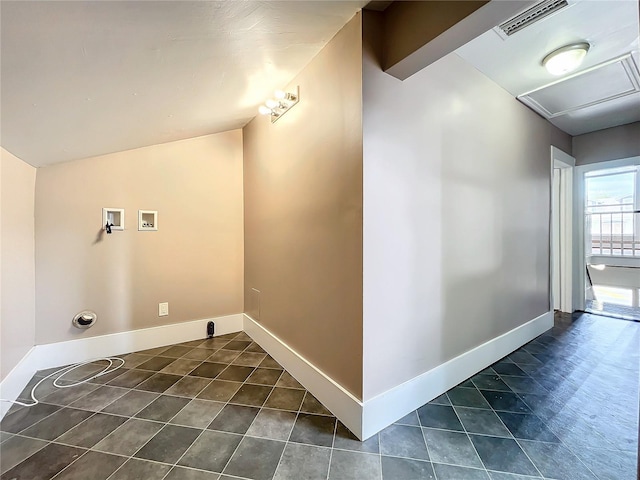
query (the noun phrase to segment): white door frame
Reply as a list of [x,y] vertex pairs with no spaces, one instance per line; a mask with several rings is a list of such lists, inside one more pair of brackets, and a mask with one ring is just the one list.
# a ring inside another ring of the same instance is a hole
[[[553,196],[553,183],[554,169],[559,169],[560,177],[559,181],[560,187],[559,210],[559,232],[555,232],[555,228],[553,224],[554,212],[551,212],[550,245],[550,304],[552,308],[557,304],[561,312],[572,313],[575,305],[573,296],[574,272],[573,265],[574,261],[573,246],[573,202],[574,196],[573,183],[575,159],[555,146],[551,146],[551,154],[552,194]],[[553,285],[554,281],[554,263],[553,242],[555,234],[559,234],[559,292],[560,298],[558,302],[554,301]],[[554,203],[552,198],[551,206]]]
[[594,163],[578,166],[574,168],[574,176],[573,181],[575,186],[573,199],[575,207],[573,221],[573,230],[575,233],[573,240],[573,284],[575,287],[573,290],[573,305],[575,310],[584,310],[585,306],[586,266],[586,260],[584,226],[585,208],[584,210],[585,196],[585,188],[584,176],[586,172],[627,166],[640,165],[640,156],[636,156],[614,160]]

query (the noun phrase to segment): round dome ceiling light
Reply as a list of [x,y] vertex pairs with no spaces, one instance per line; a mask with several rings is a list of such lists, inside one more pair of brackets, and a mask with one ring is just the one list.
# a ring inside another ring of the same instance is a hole
[[542,60],[542,64],[547,70],[551,74],[555,76],[559,76],[576,70],[580,66],[590,47],[590,44],[586,42],[580,42],[562,47],[550,53]]

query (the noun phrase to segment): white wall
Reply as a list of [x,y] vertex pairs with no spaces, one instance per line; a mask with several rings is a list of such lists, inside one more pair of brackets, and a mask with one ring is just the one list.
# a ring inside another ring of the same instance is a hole
[[363,56],[364,216],[364,349],[363,400],[367,400],[549,311],[550,142],[553,134],[567,150],[568,138],[453,53],[402,82],[382,72],[376,55],[379,38],[379,15],[365,11]]
[[35,282],[34,231],[34,200],[36,169],[0,147],[0,280],[0,380],[3,380],[33,346],[35,334]]

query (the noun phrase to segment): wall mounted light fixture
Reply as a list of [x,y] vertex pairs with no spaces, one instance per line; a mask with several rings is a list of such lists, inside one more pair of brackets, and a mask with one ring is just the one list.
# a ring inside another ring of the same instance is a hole
[[280,90],[275,91],[274,95],[275,99],[268,99],[265,103],[259,107],[259,113],[263,115],[270,115],[272,124],[276,121],[294,106],[299,100],[299,87],[296,87],[294,92],[288,92]]
[[581,42],[564,46],[550,53],[542,60],[542,64],[551,75],[559,76],[574,71],[580,66],[590,47],[590,44],[586,42]]

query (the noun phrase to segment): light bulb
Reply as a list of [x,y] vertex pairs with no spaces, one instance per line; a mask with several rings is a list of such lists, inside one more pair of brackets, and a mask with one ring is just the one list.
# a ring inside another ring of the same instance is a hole
[[285,92],[281,90],[276,90],[274,93],[275,97],[278,99],[285,99],[286,95],[287,95],[286,92]]
[[542,63],[551,75],[558,76],[568,73],[575,70],[580,66],[590,47],[589,43],[584,42],[565,46],[550,53],[543,59]]
[[278,107],[279,106],[279,102],[275,100],[271,99],[270,99],[266,101],[265,104],[269,109],[274,109]]
[[272,110],[266,106],[265,105],[261,105],[258,110],[259,110],[259,113],[263,115],[270,115],[272,114]]

